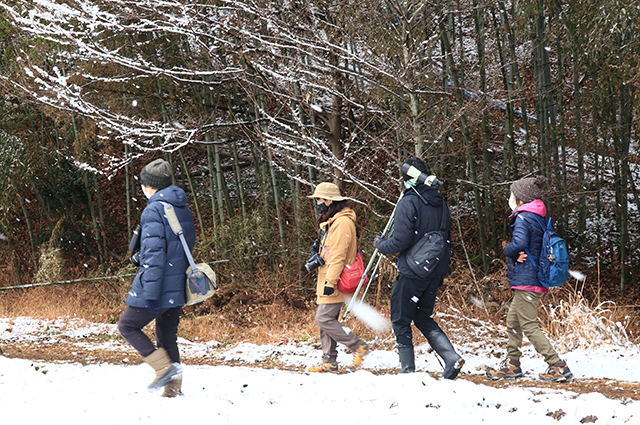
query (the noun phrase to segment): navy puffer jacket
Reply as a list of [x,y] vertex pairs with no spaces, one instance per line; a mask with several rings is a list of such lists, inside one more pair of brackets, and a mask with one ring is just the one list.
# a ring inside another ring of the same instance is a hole
[[193,218],[191,211],[187,205],[187,198],[185,192],[179,187],[172,185],[157,192],[149,199],[141,217],[141,226],[140,235],[141,239],[140,260],[141,266],[126,301],[127,306],[142,308],[148,308],[147,300],[159,300],[159,308],[174,308],[185,304],[185,292],[186,270],[189,266],[188,260],[178,236],[174,234],[167,220],[162,201],[171,204],[182,227],[188,246],[192,251],[195,244],[195,230]]
[[[407,252],[425,233],[439,229],[441,222],[443,211],[447,211],[445,222],[448,240],[451,240],[450,232],[451,222],[449,210],[444,208],[445,200],[441,193],[435,188],[424,185],[414,187],[427,202],[426,205],[412,189],[408,189],[398,203],[394,216],[394,228],[392,236],[385,241],[381,242],[378,248],[383,254],[399,253],[398,264],[398,273],[410,279],[423,280],[411,270],[406,260]],[[449,261],[450,257],[450,248],[446,249],[445,256],[432,272],[432,279],[440,278],[450,273]]]
[[[511,217],[512,240],[505,248],[505,255],[507,259],[508,269],[508,276],[510,287],[529,286],[543,287],[540,283],[537,276],[537,269],[533,264],[529,257],[533,257],[537,264],[542,248],[543,229],[537,220],[544,221],[544,214],[546,214],[546,210],[542,201],[537,200],[542,206],[542,211],[538,208],[529,208],[529,211],[516,211]],[[520,252],[525,252],[526,249],[529,253],[528,258],[522,263],[517,262]],[[540,210],[537,212],[530,212],[533,210]],[[539,220],[541,216],[543,220]]]

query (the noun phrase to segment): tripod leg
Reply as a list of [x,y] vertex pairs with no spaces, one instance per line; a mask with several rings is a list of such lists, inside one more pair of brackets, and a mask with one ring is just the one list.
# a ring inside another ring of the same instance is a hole
[[[374,279],[377,277],[377,271],[379,267],[380,263],[382,259],[382,255],[380,255],[377,262],[373,272],[372,271],[372,276],[367,285],[364,291],[360,300],[360,305],[363,303],[369,288]],[[354,316],[354,318],[357,317],[357,312]]]
[[[376,256],[378,256],[378,259],[374,268],[371,274],[371,277],[364,290],[360,303],[362,303],[370,286],[372,282],[377,276],[376,274],[380,263],[382,258],[382,254],[376,249],[370,261],[370,266]],[[355,304],[358,298],[360,290],[362,287],[363,281],[362,279],[360,283],[352,296],[342,317],[342,320],[344,320],[349,312],[351,311]],[[369,266],[368,266],[364,273],[363,278],[368,274]]]
[[343,313],[342,320],[344,320],[347,314],[351,311],[361,289],[365,278],[368,274],[374,261],[376,256],[381,254],[376,248],[373,253],[371,258],[368,263],[362,277],[356,290],[352,295],[344,314]]

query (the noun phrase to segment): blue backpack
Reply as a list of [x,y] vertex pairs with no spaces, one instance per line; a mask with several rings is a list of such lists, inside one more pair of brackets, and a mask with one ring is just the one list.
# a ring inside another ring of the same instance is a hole
[[565,284],[569,275],[569,257],[565,241],[555,233],[552,227],[552,221],[550,218],[545,226],[543,218],[536,215],[536,220],[539,225],[542,226],[543,232],[542,248],[537,263],[527,250],[525,251],[532,263],[537,269],[538,279],[543,286],[548,288],[561,286]]

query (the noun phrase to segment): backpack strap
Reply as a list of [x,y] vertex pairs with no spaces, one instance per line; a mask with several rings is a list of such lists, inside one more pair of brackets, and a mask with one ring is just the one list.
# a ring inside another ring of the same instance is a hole
[[[544,235],[544,233],[551,224],[551,217],[549,220],[546,227],[544,224],[544,218],[536,214],[535,213],[535,217],[536,217],[534,221],[542,227],[543,233]],[[534,266],[535,267],[537,268],[537,263],[532,256],[529,251],[525,247],[525,252],[530,260]],[[529,222],[533,222],[525,217],[527,216],[523,216],[519,215],[523,220]]]
[[530,253],[527,248],[525,248],[525,252],[530,260],[532,262],[533,266],[537,268],[537,264],[533,257]]

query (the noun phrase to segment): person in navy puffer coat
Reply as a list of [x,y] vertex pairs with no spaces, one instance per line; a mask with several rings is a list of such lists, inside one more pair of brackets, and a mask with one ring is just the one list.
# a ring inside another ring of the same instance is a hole
[[[171,204],[181,225],[188,246],[191,251],[195,244],[195,229],[192,213],[188,206],[185,192],[180,188],[172,184],[173,176],[170,164],[161,158],[146,165],[139,176],[144,194],[148,199],[147,205],[141,216],[139,261],[140,267],[126,301],[127,308],[121,317],[118,326],[123,338],[137,350],[148,364],[152,366],[156,372],[156,377],[149,387],[151,391],[165,386],[164,397],[173,397],[180,394],[182,380],[179,351],[177,343],[177,333],[185,297],[186,270],[190,266],[182,244],[169,225],[164,209],[163,202]],[[157,349],[141,329],[155,319]]]
[[541,199],[542,191],[547,185],[547,177],[540,176],[532,178],[527,178],[514,182],[511,186],[511,195],[509,204],[514,213],[509,217],[511,223],[512,239],[503,249],[507,260],[509,285],[513,291],[513,295],[506,321],[508,340],[507,357],[497,369],[488,369],[487,376],[494,380],[519,378],[523,376],[520,363],[523,335],[527,337],[538,353],[542,354],[549,367],[545,373],[539,374],[539,378],[544,381],[555,382],[573,380],[573,376],[565,361],[560,358],[538,325],[538,307],[543,295],[549,290],[538,281],[537,268],[531,260],[529,255],[537,262],[542,249],[546,212],[546,206]]

